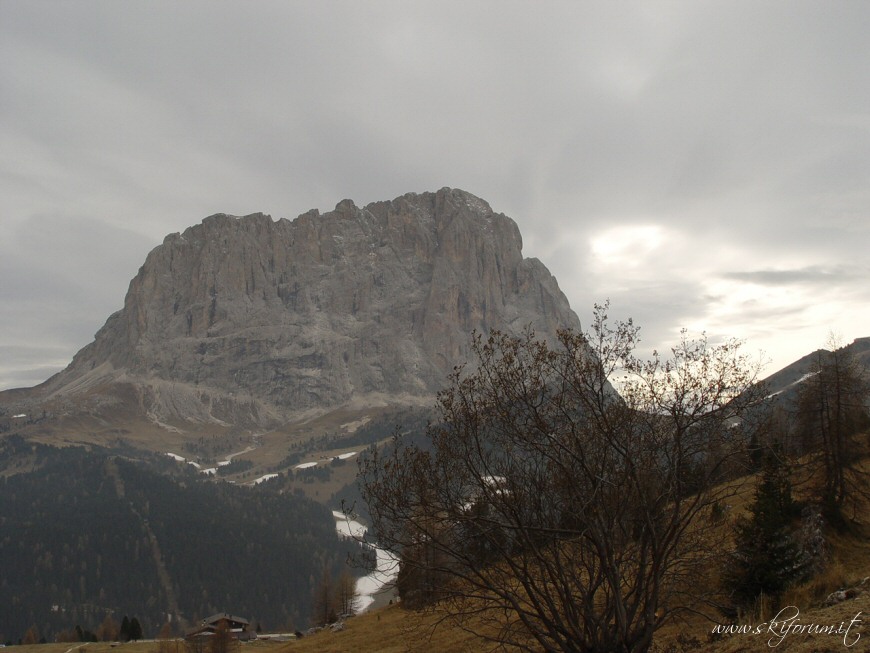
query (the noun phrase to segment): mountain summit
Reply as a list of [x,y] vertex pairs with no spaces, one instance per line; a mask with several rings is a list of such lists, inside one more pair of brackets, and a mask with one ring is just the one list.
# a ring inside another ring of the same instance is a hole
[[130,285],[123,309],[110,317],[92,342],[77,353],[69,367],[29,393],[31,401],[48,401],[113,422],[112,416],[122,405],[160,423],[179,421],[262,427],[345,406],[429,403],[454,366],[466,360],[472,330],[485,333],[494,328],[515,334],[528,325],[547,338],[561,327],[579,328],[579,322],[553,277],[538,259],[522,258],[522,239],[515,223],[479,198],[461,190],[445,188],[435,193],[412,194],[360,208],[346,199],[325,215],[313,209],[292,221],[256,214],[240,217],[216,214],[180,234],[171,234],[151,252]]

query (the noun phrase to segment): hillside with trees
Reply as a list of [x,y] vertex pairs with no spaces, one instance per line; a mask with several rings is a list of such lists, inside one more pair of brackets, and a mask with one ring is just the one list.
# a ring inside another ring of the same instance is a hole
[[[391,549],[401,560],[396,586],[404,606],[441,612],[443,621],[471,631],[494,645],[529,651],[649,651],[658,631],[701,614],[712,623],[771,619],[790,590],[824,572],[830,563],[824,540],[859,533],[868,495],[867,392],[860,366],[841,348],[822,358],[788,407],[776,406],[776,398],[758,378],[760,364],[743,354],[736,340],[712,345],[705,340],[684,338],[667,354],[642,361],[634,355],[638,329],[630,322],[609,323],[605,306],[598,306],[590,332],[563,331],[555,346],[538,339],[530,332],[519,338],[494,332],[473,342],[473,363],[455,370],[450,388],[438,394],[439,420],[429,428],[429,447],[397,437],[391,449],[370,452],[363,462],[361,484],[381,546]],[[756,492],[743,517],[728,515],[749,480]]]
[[0,465],[0,553],[0,640],[16,642],[32,627],[46,639],[73,628],[95,631],[109,614],[120,623],[124,615],[136,616],[146,636],[153,636],[169,621],[174,632],[211,614],[228,611],[270,628],[306,627],[310,619],[314,591],[326,568],[337,577],[345,564],[350,545],[338,539],[330,510],[303,497],[279,493],[266,485],[250,488],[206,481],[189,467],[159,456],[137,461],[115,452],[77,448],[55,449],[10,437],[3,440]]

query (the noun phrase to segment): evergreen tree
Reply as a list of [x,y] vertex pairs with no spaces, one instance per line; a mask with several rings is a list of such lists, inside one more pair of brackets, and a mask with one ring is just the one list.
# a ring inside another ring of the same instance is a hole
[[141,625],[138,619],[134,616],[130,621],[129,630],[129,639],[132,641],[137,641],[143,638],[143,630]]
[[130,641],[131,637],[130,634],[131,624],[129,619],[127,615],[124,615],[120,628],[119,632],[118,637],[120,641],[125,642]]
[[736,549],[732,554],[725,571],[724,577],[726,585],[732,592],[738,604],[748,606],[762,593],[778,597],[788,585],[804,576],[808,567],[808,562],[800,545],[793,535],[792,524],[800,508],[792,497],[789,469],[777,446],[766,452],[761,476],[756,485],[754,501],[750,508],[750,517],[736,523]]

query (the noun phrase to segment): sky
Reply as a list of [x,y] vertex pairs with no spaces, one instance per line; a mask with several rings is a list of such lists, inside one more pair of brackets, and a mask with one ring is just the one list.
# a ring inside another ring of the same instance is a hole
[[845,344],[870,332],[870,3],[861,1],[703,2],[332,1],[0,0],[0,389],[34,385],[60,370],[122,304],[128,285],[152,247],[215,212],[293,218],[313,208],[326,212],[347,197],[359,205],[449,186],[472,192],[518,222],[526,256],[539,258],[552,272],[585,326],[595,303],[610,299],[612,317],[631,318],[641,327],[642,352],[669,350],[683,328],[714,341],[743,338],[745,352],[764,358],[770,374],[835,338]]

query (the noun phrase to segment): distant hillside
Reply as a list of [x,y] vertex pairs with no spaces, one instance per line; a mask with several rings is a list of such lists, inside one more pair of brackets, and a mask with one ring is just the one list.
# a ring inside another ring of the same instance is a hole
[[[802,382],[817,370],[820,362],[824,364],[832,354],[829,350],[819,349],[803,357],[772,374],[764,380],[768,387],[770,394],[775,396],[778,401],[785,402],[793,401]],[[870,380],[870,337],[857,338],[850,344],[844,347],[845,352],[854,357],[864,369],[869,382]]]
[[280,493],[264,484],[253,489],[206,482],[187,465],[179,464],[164,456],[146,464],[126,459],[122,452],[90,451],[80,448],[57,449],[32,445],[14,437],[6,437],[0,449],[0,641],[16,641],[34,624],[46,638],[77,625],[94,630],[109,612],[120,622],[124,615],[136,616],[152,637],[168,619],[178,628],[214,613],[228,611],[256,621],[271,629],[308,626],[313,588],[325,565],[337,573],[345,563],[349,544],[339,542],[330,510],[303,497]]

